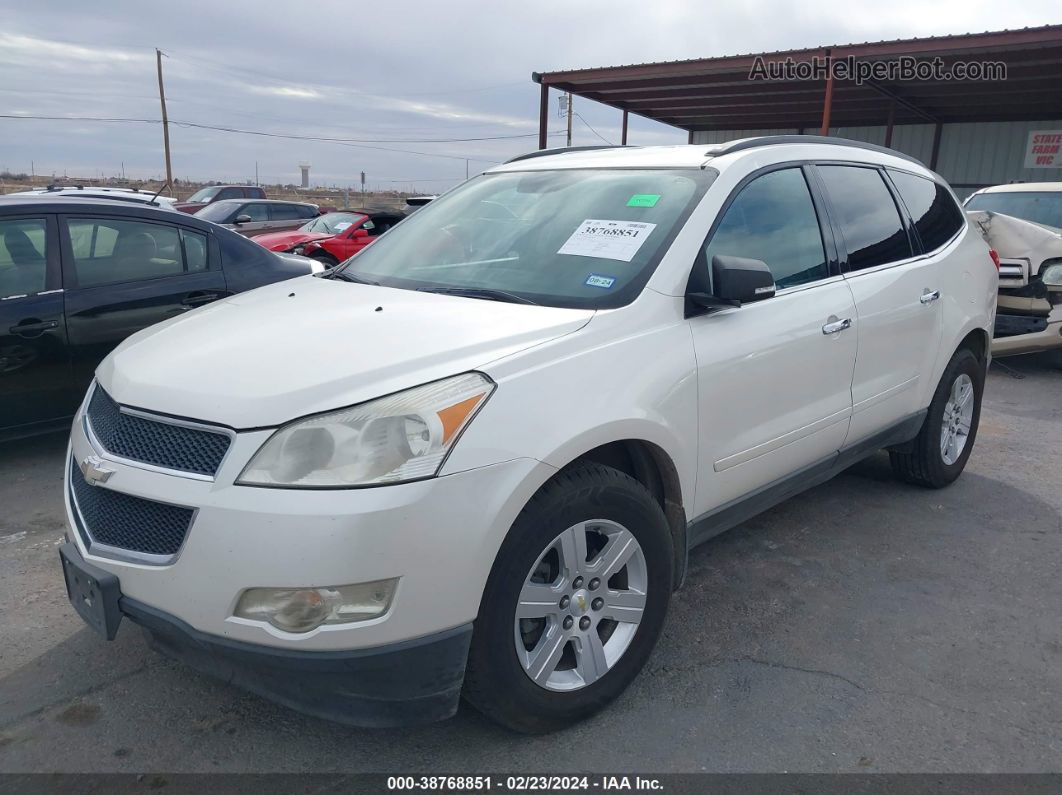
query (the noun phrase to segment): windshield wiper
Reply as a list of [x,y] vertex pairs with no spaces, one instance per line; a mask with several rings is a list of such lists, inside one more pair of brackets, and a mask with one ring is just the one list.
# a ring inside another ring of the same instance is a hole
[[433,287],[429,288],[418,288],[418,291],[490,300],[535,305],[539,305],[535,301],[508,291],[490,288],[460,287]]
[[340,279],[354,283],[365,284],[375,286],[381,286],[379,282],[359,276],[344,269],[334,269],[322,274],[321,278],[334,279]]

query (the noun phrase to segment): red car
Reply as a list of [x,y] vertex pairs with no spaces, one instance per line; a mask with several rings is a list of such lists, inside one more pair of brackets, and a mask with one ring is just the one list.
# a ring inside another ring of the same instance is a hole
[[354,210],[328,213],[310,221],[294,231],[271,233],[254,236],[252,240],[272,251],[293,253],[321,260],[327,267],[331,267],[349,258],[371,243],[381,234],[404,218],[402,214],[394,212],[366,210]]

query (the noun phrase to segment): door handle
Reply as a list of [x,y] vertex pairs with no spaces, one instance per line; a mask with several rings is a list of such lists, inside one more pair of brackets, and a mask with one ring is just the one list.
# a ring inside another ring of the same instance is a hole
[[37,336],[45,331],[58,328],[60,323],[56,320],[44,321],[39,321],[34,319],[20,323],[9,328],[9,333],[24,337],[28,335],[32,337]]
[[208,303],[218,299],[220,297],[218,293],[204,292],[194,292],[185,297],[182,301],[183,305],[192,307]]
[[927,288],[920,297],[920,302],[925,305],[937,300],[940,298],[941,294],[939,290],[935,290],[931,291]]
[[843,319],[831,321],[822,326],[822,333],[825,335],[829,335],[837,333],[851,327],[852,323],[851,318],[845,318]]

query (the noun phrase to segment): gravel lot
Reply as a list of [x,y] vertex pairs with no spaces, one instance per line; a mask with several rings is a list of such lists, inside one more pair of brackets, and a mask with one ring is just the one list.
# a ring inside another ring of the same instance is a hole
[[687,585],[676,595],[663,640],[640,679],[612,708],[588,723],[552,736],[527,738],[501,731],[465,707],[451,722],[412,730],[360,731],[307,718],[171,663],[149,651],[136,627],[126,621],[115,643],[107,644],[84,627],[67,603],[55,550],[63,527],[61,477],[65,438],[48,436],[0,448],[0,771],[30,771],[598,772],[798,771],[807,772],[954,771],[1062,772],[1062,355],[1008,358],[990,374],[977,446],[963,478],[945,491],[927,491],[894,482],[883,454],[866,461],[833,481],[772,510],[693,552]]

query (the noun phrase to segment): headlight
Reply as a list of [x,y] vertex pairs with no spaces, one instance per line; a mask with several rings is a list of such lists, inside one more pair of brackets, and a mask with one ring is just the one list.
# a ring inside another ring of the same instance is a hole
[[494,383],[480,373],[468,373],[411,389],[345,409],[300,420],[280,429],[269,438],[244,469],[237,483],[245,485],[309,488],[336,488],[408,481],[434,476],[461,432],[494,389]]
[[1045,285],[1052,286],[1062,286],[1062,263],[1057,263],[1049,266],[1042,271],[1041,276],[1041,280]]
[[298,245],[290,249],[290,253],[297,254],[301,255],[305,248],[303,245]]

